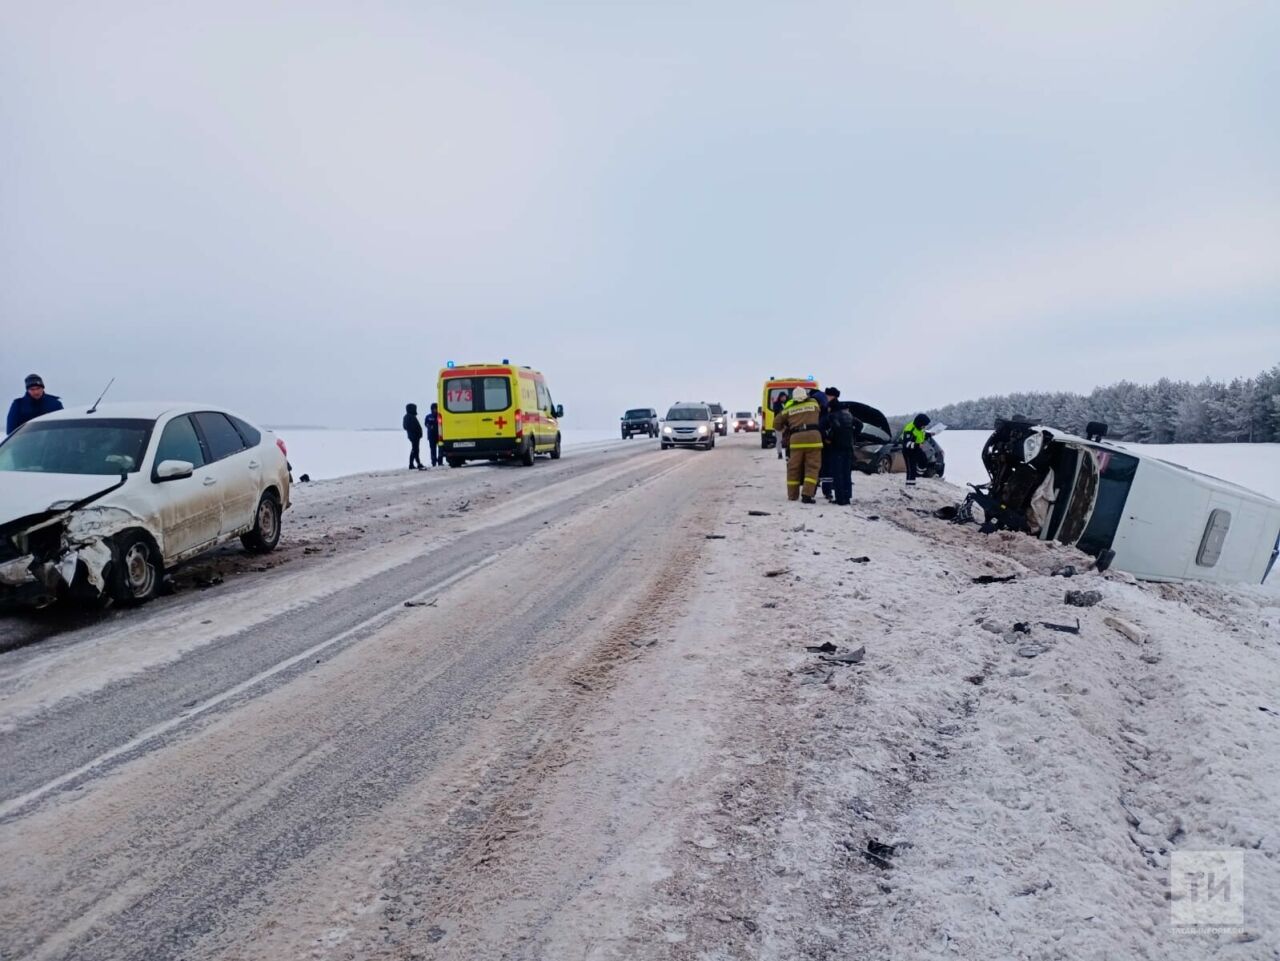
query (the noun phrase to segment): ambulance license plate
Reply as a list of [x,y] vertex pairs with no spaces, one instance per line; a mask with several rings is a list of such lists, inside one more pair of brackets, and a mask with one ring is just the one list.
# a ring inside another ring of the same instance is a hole
[[473,448],[476,446],[474,441],[464,441],[462,442],[454,442],[452,446],[455,448]]

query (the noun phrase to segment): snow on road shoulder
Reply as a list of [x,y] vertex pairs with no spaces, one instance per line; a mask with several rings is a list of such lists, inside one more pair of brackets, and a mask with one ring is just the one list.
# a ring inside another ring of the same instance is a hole
[[[783,773],[761,798],[767,780],[749,777],[722,790],[730,823],[722,848],[740,853],[711,866],[696,849],[675,866],[667,895],[674,903],[697,897],[704,915],[677,956],[718,958],[727,938],[743,937],[748,956],[839,957],[854,949],[868,957],[1201,958],[1273,957],[1280,946],[1280,847],[1270,827],[1280,787],[1280,759],[1273,747],[1280,718],[1280,601],[1260,589],[1138,584],[1125,574],[1051,576],[1067,563],[1085,571],[1088,557],[1017,535],[988,536],[932,518],[932,509],[955,500],[953,487],[928,481],[907,500],[897,478],[858,478],[853,510],[783,503],[781,471],[761,457],[768,481],[740,505],[771,512],[745,530],[759,570],[760,629],[776,637],[773,680],[742,738],[754,741],[764,769]],[[1170,923],[1169,880],[1174,854],[1209,849],[1243,851],[1246,876],[1245,925],[1220,931],[1178,931]],[[1066,590],[1097,590],[1100,602],[1084,608],[1064,605]],[[862,649],[862,662],[845,666],[838,655]],[[980,575],[1013,576],[1008,582],[974,583]],[[808,651],[823,644],[834,645],[836,656]],[[787,570],[766,580],[766,566]]]

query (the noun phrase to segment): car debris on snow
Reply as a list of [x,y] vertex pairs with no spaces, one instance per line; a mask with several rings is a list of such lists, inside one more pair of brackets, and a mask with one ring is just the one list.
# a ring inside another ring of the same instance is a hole
[[1077,607],[1091,607],[1096,605],[1101,602],[1102,598],[1101,592],[1094,590],[1070,590],[1065,593],[1064,598],[1064,604]]
[[777,568],[775,569],[771,569],[764,572],[764,576],[768,578],[772,578],[791,573],[791,568]]
[[1040,622],[1041,626],[1049,630],[1061,633],[1080,634],[1080,621],[1076,617],[1076,622],[1074,626],[1070,625],[1065,625],[1044,621]]
[[1002,576],[992,575],[982,575],[972,578],[972,582],[976,584],[985,585],[997,583],[1007,583],[1016,580],[1019,575],[1016,574]]
[[1113,616],[1104,617],[1104,623],[1118,632],[1134,643],[1139,644],[1143,643],[1146,638],[1146,633],[1139,627],[1121,618]]

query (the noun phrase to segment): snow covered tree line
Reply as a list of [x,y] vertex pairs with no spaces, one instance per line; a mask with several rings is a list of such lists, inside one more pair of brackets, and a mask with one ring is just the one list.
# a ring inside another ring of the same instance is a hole
[[1149,443],[1280,442],[1280,363],[1255,377],[1226,383],[1209,380],[1196,384],[1164,378],[1153,384],[1142,385],[1126,381],[1095,389],[1088,395],[1066,392],[1034,392],[985,397],[930,410],[928,415],[954,429],[992,429],[995,419],[1023,415],[1039,423],[1082,434],[1089,420],[1107,423],[1109,439]]

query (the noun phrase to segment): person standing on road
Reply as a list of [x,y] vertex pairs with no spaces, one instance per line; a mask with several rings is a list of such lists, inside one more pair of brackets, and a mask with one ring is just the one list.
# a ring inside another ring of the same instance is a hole
[[818,402],[810,397],[807,388],[798,387],[793,390],[792,399],[775,418],[775,431],[781,430],[788,440],[787,489],[788,500],[800,499],[805,504],[814,504],[822,449],[822,437],[818,427],[822,409]]
[[777,424],[777,418],[789,402],[784,391],[779,391],[775,397],[772,406],[774,421],[775,444],[778,459],[785,459],[785,440],[782,433]]
[[834,502],[838,506],[850,506],[852,493],[852,472],[855,440],[863,425],[844,404],[838,401],[832,401],[828,417],[828,445],[825,449],[833,483]]
[[410,403],[406,405],[406,412],[403,419],[402,424],[411,444],[409,463],[409,470],[424,470],[420,457],[420,442],[423,435],[423,426],[419,424],[416,404]]
[[28,421],[45,414],[61,410],[63,406],[59,397],[46,393],[42,378],[36,374],[29,374],[25,379],[25,395],[13,400],[8,413],[6,433],[11,434]]
[[819,472],[819,480],[822,492],[828,502],[834,501],[834,488],[832,470],[829,454],[830,450],[830,437],[831,417],[838,408],[840,393],[839,389],[834,387],[827,387],[821,396],[825,396],[826,402],[820,421],[820,427],[824,442],[821,465]]
[[430,406],[430,410],[424,420],[426,426],[431,466],[436,467],[440,466],[441,460],[440,450],[441,432],[441,423],[442,419],[438,409],[438,404],[433,402]]
[[927,414],[922,413],[916,415],[902,430],[902,444],[907,473],[906,486],[915,486],[918,472],[923,473],[927,468],[927,462],[923,449],[927,436],[924,429],[931,421]]

